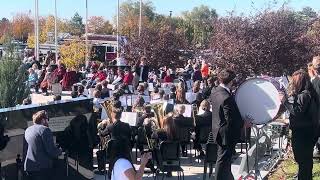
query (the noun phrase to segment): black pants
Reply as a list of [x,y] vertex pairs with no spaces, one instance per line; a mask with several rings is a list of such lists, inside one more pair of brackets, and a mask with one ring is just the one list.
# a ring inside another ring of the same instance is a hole
[[215,179],[218,180],[233,180],[234,178],[232,174],[231,169],[232,156],[235,149],[235,145],[227,145],[223,146],[218,144],[218,148],[216,165],[215,170]]
[[292,131],[292,148],[295,160],[297,163],[299,168],[298,173],[298,179],[301,180],[312,180],[313,159],[313,150],[315,142],[313,138],[313,135],[312,130],[308,129],[295,129],[293,130]]

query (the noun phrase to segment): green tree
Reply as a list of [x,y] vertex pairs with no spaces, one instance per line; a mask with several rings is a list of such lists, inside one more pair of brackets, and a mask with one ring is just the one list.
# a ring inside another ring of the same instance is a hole
[[0,95],[1,93],[0,100],[0,108],[13,107],[17,105],[22,103],[23,99],[29,96],[30,92],[28,87],[25,82],[27,81],[27,70],[26,66],[22,64],[21,60],[14,57],[14,51],[15,49],[13,44],[9,40],[5,45],[6,55],[1,59],[0,64]]
[[193,10],[189,12],[189,11],[184,12],[182,13],[182,17],[184,21],[181,24],[184,30],[184,34],[186,37],[189,43],[191,43],[194,47],[201,48],[207,48],[207,44],[208,45],[214,29],[213,24],[215,20],[216,20],[218,16],[215,10],[211,9],[207,6],[201,5],[201,6],[193,8]]
[[70,23],[70,28],[69,30],[72,35],[75,35],[80,37],[83,33],[84,35],[85,29],[85,25],[83,23],[83,18],[77,13],[75,13],[75,14],[71,19],[69,23]]

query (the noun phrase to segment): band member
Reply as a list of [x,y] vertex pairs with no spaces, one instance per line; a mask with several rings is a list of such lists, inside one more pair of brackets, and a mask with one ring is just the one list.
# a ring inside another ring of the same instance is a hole
[[295,71],[292,77],[292,81],[289,88],[289,98],[284,98],[284,96],[280,94],[280,99],[286,108],[290,113],[289,119],[290,123],[290,128],[292,131],[292,148],[295,159],[299,166],[298,175],[298,180],[312,180],[313,156],[313,148],[317,139],[315,133],[315,125],[318,119],[318,112],[319,102],[315,91],[311,84],[307,73],[303,70]]
[[131,140],[131,129],[129,125],[130,124],[125,123],[120,120],[122,112],[123,111],[119,108],[112,108],[112,114],[111,112],[112,119],[112,123],[110,124],[102,131],[99,133],[103,136],[107,136],[105,135],[110,134],[112,139],[122,139],[120,138],[127,139]]
[[186,93],[184,88],[178,87],[176,91],[176,99],[175,103],[178,104],[188,104],[188,101],[186,99]]
[[140,81],[145,82],[147,82],[148,78],[149,68],[150,67],[146,65],[146,57],[142,57],[140,61],[140,63],[137,67],[137,72],[140,78]]
[[230,180],[234,179],[231,170],[231,165],[232,155],[235,150],[235,146],[239,139],[244,122],[242,119],[234,98],[231,94],[231,89],[233,85],[233,81],[236,75],[233,71],[229,70],[223,70],[219,73],[218,77],[220,84],[217,88],[213,89],[211,94],[210,99],[212,106],[212,128],[213,138],[218,146],[218,150],[216,166],[216,173],[215,180]]
[[200,134],[200,130],[202,130],[202,128],[207,127],[211,129],[210,127],[212,127],[212,113],[210,110],[210,104],[207,100],[203,100],[200,105],[200,110],[203,111],[203,112],[195,116],[195,125],[196,123],[195,129],[195,133],[196,133],[195,137],[194,148],[200,152],[200,157],[204,157],[204,153],[202,149],[201,144],[199,144]]
[[[186,128],[191,129],[188,131],[191,131],[193,127],[194,127],[193,122],[191,118],[188,118],[184,117],[185,110],[185,106],[183,105],[178,105],[176,108],[176,113],[173,118],[174,120],[175,126],[177,130],[177,134],[178,133],[186,129]],[[182,154],[185,158],[187,155],[187,151],[186,146],[185,144],[181,144],[182,150]]]

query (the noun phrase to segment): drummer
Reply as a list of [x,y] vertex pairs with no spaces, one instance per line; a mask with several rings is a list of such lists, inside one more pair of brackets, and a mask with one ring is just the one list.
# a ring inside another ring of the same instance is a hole
[[220,84],[217,88],[213,89],[210,98],[211,103],[212,107],[212,126],[213,140],[217,143],[218,147],[218,151],[216,164],[215,177],[216,180],[227,179],[234,179],[231,170],[231,162],[233,153],[235,150],[235,146],[238,141],[241,134],[241,131],[244,125],[249,126],[249,123],[245,123],[242,118],[234,98],[231,94],[231,90],[233,86],[233,82],[236,76],[235,72],[228,70],[223,70],[218,74],[218,79]]

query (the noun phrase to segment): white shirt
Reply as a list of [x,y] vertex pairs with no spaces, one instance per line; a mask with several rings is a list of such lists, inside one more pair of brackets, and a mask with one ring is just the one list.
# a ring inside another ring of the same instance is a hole
[[122,158],[121,158],[117,160],[114,165],[112,173],[111,180],[130,180],[126,177],[125,172],[126,171],[129,169],[133,168],[132,164],[126,159]]
[[226,85],[221,83],[219,86],[223,87],[225,89],[230,93],[231,93],[231,91]]

